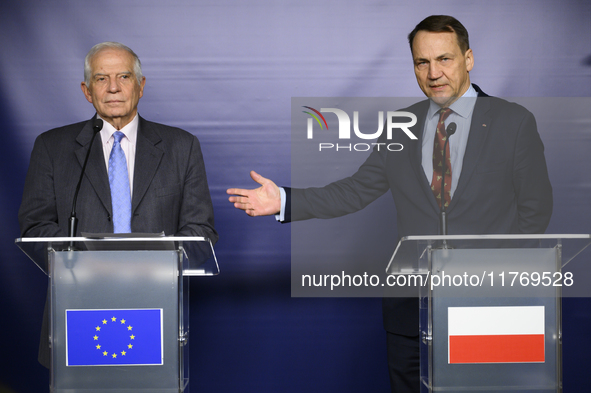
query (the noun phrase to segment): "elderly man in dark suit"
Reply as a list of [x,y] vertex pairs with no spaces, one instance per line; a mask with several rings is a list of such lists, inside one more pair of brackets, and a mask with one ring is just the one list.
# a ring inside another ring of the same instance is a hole
[[[137,114],[137,105],[143,94],[145,81],[139,60],[132,50],[118,43],[101,43],[92,48],[85,61],[85,80],[81,85],[85,97],[96,108],[96,117],[104,120],[104,125],[92,147],[78,198],[77,214],[79,221],[78,232],[114,232],[112,199],[108,170],[110,155],[116,131],[124,133],[120,145],[125,155],[129,178],[131,206],[130,232],[149,232],[170,235],[203,236],[215,242],[218,236],[214,228],[213,212],[200,145],[196,137],[180,129],[147,121]],[[51,130],[39,136],[34,145],[19,215],[22,236],[66,236],[75,188],[83,162],[94,134],[91,120]]]
[[[420,22],[409,35],[409,39],[417,82],[428,99],[403,110],[416,114],[418,122],[409,130],[419,138],[412,142],[402,135],[394,135],[392,139],[404,138],[404,150],[396,152],[376,148],[355,174],[321,188],[295,189],[280,189],[271,181],[252,171],[250,176],[262,186],[256,190],[228,189],[230,202],[251,216],[281,214],[283,221],[337,217],[360,210],[389,190],[396,204],[398,236],[439,234],[439,214],[443,206],[447,214],[448,234],[479,234],[544,233],[552,212],[552,190],[548,176],[543,147],[533,115],[523,107],[497,98],[489,97],[470,81],[469,73],[474,65],[474,56],[469,46],[468,33],[460,22],[451,16],[434,15]],[[419,392],[418,304],[416,299],[386,298],[383,303],[384,326],[387,332],[390,379],[393,392]],[[442,194],[440,165],[446,145],[447,168],[451,169]],[[458,129],[445,145],[446,129],[452,121]]]
[[[137,112],[137,106],[145,85],[139,58],[131,49],[119,43],[105,42],[92,47],[85,59],[85,81],[80,84],[85,97],[96,108],[96,117],[90,120],[47,131],[37,138],[32,153],[19,216],[22,237],[57,237],[69,235],[68,224],[76,187],[87,152],[91,149],[77,201],[78,235],[82,232],[109,233],[139,232],[183,236],[202,236],[216,243],[218,236],[214,228],[213,210],[199,141],[196,137],[183,130],[144,120]],[[48,364],[48,354],[42,340],[40,359],[43,364]],[[93,121],[98,118],[104,121],[98,136],[93,129]],[[45,341],[48,336],[45,323],[42,335]]]

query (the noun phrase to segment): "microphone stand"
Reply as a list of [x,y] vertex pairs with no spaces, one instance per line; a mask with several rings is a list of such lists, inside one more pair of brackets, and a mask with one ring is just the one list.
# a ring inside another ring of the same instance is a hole
[[[85,159],[83,164],[81,173],[75,192],[73,200],[72,209],[71,215],[69,221],[69,230],[68,237],[75,237],[77,229],[78,220],[76,216],[76,205],[77,199],[87,164],[90,154],[92,146],[97,134],[99,133],[103,126],[103,120],[98,118],[93,120],[93,135],[91,139]],[[71,241],[67,251],[74,251],[74,243],[75,242]]]
[[[445,178],[447,170],[446,160],[446,152],[450,137],[456,132],[457,126],[455,122],[451,122],[446,129],[446,139],[443,150],[442,174],[441,181],[441,190],[440,224],[440,232],[442,236],[447,236],[447,222],[445,201],[444,194],[444,190]],[[448,247],[446,238],[444,239],[442,244],[442,248],[447,249]]]

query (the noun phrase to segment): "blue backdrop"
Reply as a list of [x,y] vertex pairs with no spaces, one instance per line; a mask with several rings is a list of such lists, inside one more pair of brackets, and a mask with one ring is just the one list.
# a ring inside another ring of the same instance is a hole
[[[281,184],[290,184],[290,99],[294,96],[422,96],[415,82],[406,35],[425,15],[442,13],[456,16],[469,30],[476,63],[470,78],[491,95],[508,97],[589,97],[591,93],[591,3],[587,0],[500,0],[280,1],[182,0],[2,1],[0,7],[0,125],[4,139],[0,146],[0,316],[0,392],[47,392],[48,373],[35,361],[47,279],[12,243],[20,235],[16,216],[34,138],[47,129],[91,118],[95,112],[78,87],[83,77],[83,56],[96,43],[113,39],[132,47],[141,58],[147,83],[138,111],[147,119],[183,128],[198,136],[202,144],[220,239],[216,249],[222,272],[218,277],[193,279],[191,290],[191,391],[216,392],[328,392],[385,392],[389,390],[380,299],[299,299],[290,297],[290,227],[268,218],[251,219],[228,204],[225,188],[253,186],[247,174],[251,168]],[[548,149],[556,202],[555,213],[548,232],[591,233],[589,150],[572,150]],[[564,300],[564,375],[566,392],[586,392],[591,340],[585,337],[591,322],[591,303],[583,298]],[[574,146],[590,146],[589,128],[575,137]]]

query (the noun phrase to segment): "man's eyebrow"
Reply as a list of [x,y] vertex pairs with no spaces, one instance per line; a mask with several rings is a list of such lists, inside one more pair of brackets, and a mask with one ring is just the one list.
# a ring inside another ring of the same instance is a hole
[[435,58],[438,60],[440,60],[444,58],[452,58],[455,56],[451,53],[445,53]]
[[[130,75],[134,74],[130,71],[122,71],[124,72],[119,72],[115,74],[117,75],[126,74]],[[94,76],[92,77],[101,76],[108,76],[108,74],[102,73],[96,73],[92,75]]]
[[[435,60],[440,60],[444,58],[452,58],[455,56],[451,53],[445,53],[435,57]],[[423,62],[421,61],[429,62],[430,60],[426,58],[418,57],[417,57],[412,60],[415,62]]]

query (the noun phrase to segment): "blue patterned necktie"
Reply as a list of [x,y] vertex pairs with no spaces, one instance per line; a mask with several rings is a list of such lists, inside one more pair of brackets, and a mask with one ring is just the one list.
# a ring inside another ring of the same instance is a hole
[[126,158],[120,144],[121,139],[126,135],[121,132],[117,131],[113,134],[114,142],[109,159],[109,181],[111,193],[113,216],[113,223],[114,233],[131,233],[131,196],[128,172]]

